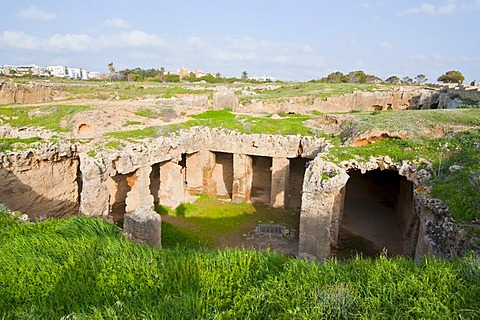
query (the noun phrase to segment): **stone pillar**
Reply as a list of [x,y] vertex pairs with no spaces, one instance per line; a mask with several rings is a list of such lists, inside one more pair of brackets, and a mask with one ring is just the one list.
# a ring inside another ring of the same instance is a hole
[[190,195],[194,195],[203,192],[203,172],[201,169],[201,156],[199,152],[194,153],[186,155],[186,183],[187,191]]
[[[337,239],[332,238],[339,236],[331,228],[334,217],[339,215],[341,210],[342,188],[344,188],[349,177],[344,171],[332,163],[324,162],[319,159],[315,159],[306,170],[303,186],[302,199],[302,205],[300,217],[299,246],[299,254],[306,253],[314,256],[320,260],[330,257],[331,251],[331,246],[336,243]],[[321,174],[325,171],[329,173],[328,178]]]
[[130,213],[124,215],[124,233],[128,235],[134,242],[145,243],[157,248],[161,248],[161,216],[155,212],[151,207],[141,207]]
[[132,176],[127,177],[127,182],[131,189],[127,194],[125,201],[126,205],[125,209],[126,213],[132,212],[137,209],[141,207],[147,207],[154,208],[154,199],[150,191],[150,174],[152,170],[151,166],[138,168]]
[[288,158],[278,158],[274,157],[272,160],[272,166],[271,193],[271,201],[270,205],[275,208],[285,208],[285,201],[287,193],[289,182],[289,163],[290,163]]
[[202,177],[203,193],[209,196],[216,196],[216,186],[215,182],[213,178],[213,173],[215,165],[215,155],[213,152],[206,150],[199,151],[201,160],[200,167],[196,169],[202,172]]
[[335,193],[335,197],[333,206],[332,211],[332,218],[330,224],[331,246],[335,248],[338,244],[338,238],[340,226],[343,217],[344,207],[344,203],[346,191],[346,185],[337,193]]
[[232,197],[232,201],[237,203],[242,202],[250,202],[250,198],[251,192],[253,171],[252,164],[252,159],[250,156],[241,154],[233,154],[233,176]]
[[179,205],[185,202],[185,187],[184,178],[182,172],[182,167],[177,162],[173,161],[169,161],[161,163],[160,168],[160,181],[159,200],[159,204],[167,206],[171,208],[175,208]]
[[80,154],[80,168],[82,175],[82,189],[80,199],[80,206],[79,210],[81,215],[107,217],[109,213],[109,191],[103,181],[101,176],[105,173],[105,168],[86,155]]

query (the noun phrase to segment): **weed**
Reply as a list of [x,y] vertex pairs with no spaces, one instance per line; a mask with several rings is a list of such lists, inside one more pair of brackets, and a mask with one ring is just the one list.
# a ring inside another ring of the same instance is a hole
[[146,109],[141,109],[134,112],[135,115],[148,118],[154,119],[159,118],[159,114],[156,110],[148,109],[144,108]]

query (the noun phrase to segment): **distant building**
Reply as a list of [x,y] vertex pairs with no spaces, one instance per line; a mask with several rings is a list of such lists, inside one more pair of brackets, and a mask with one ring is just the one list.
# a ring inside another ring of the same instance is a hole
[[51,76],[55,77],[59,77],[63,78],[67,77],[67,67],[65,66],[48,66],[47,69],[50,73]]
[[263,75],[265,76],[257,76],[249,77],[249,79],[261,82],[273,82],[277,80],[273,77],[271,76],[267,76]]
[[181,79],[182,78],[190,75],[190,69],[183,67],[182,68],[178,70],[178,73]]

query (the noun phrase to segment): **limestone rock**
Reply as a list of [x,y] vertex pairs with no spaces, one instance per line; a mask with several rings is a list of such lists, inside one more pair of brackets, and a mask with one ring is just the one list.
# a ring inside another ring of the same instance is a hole
[[54,97],[54,92],[53,85],[46,83],[42,83],[38,82],[33,84],[26,84],[14,83],[10,81],[0,81],[0,104],[17,103],[31,103],[40,102],[46,100],[50,100]]
[[233,92],[225,91],[215,92],[213,99],[213,109],[216,110],[228,109],[233,111],[237,110],[239,106],[239,102],[238,98]]
[[161,216],[155,212],[152,208],[142,207],[131,213],[125,214],[124,219],[124,233],[128,235],[134,242],[145,243],[157,248],[161,248]]

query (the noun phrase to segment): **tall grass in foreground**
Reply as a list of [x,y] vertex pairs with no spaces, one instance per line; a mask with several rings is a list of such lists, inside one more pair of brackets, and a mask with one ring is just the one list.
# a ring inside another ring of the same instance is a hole
[[391,259],[384,257],[376,260],[357,258],[341,264],[333,259],[322,264],[287,258],[279,254],[240,250],[198,251],[170,250],[157,250],[146,246],[134,245],[122,237],[119,228],[98,219],[79,217],[33,224],[16,222],[5,214],[0,214],[0,318],[9,319],[156,319],[316,319],[324,318],[353,319],[469,319],[480,318],[480,260],[470,257],[446,261],[429,258],[416,262],[402,258]]

